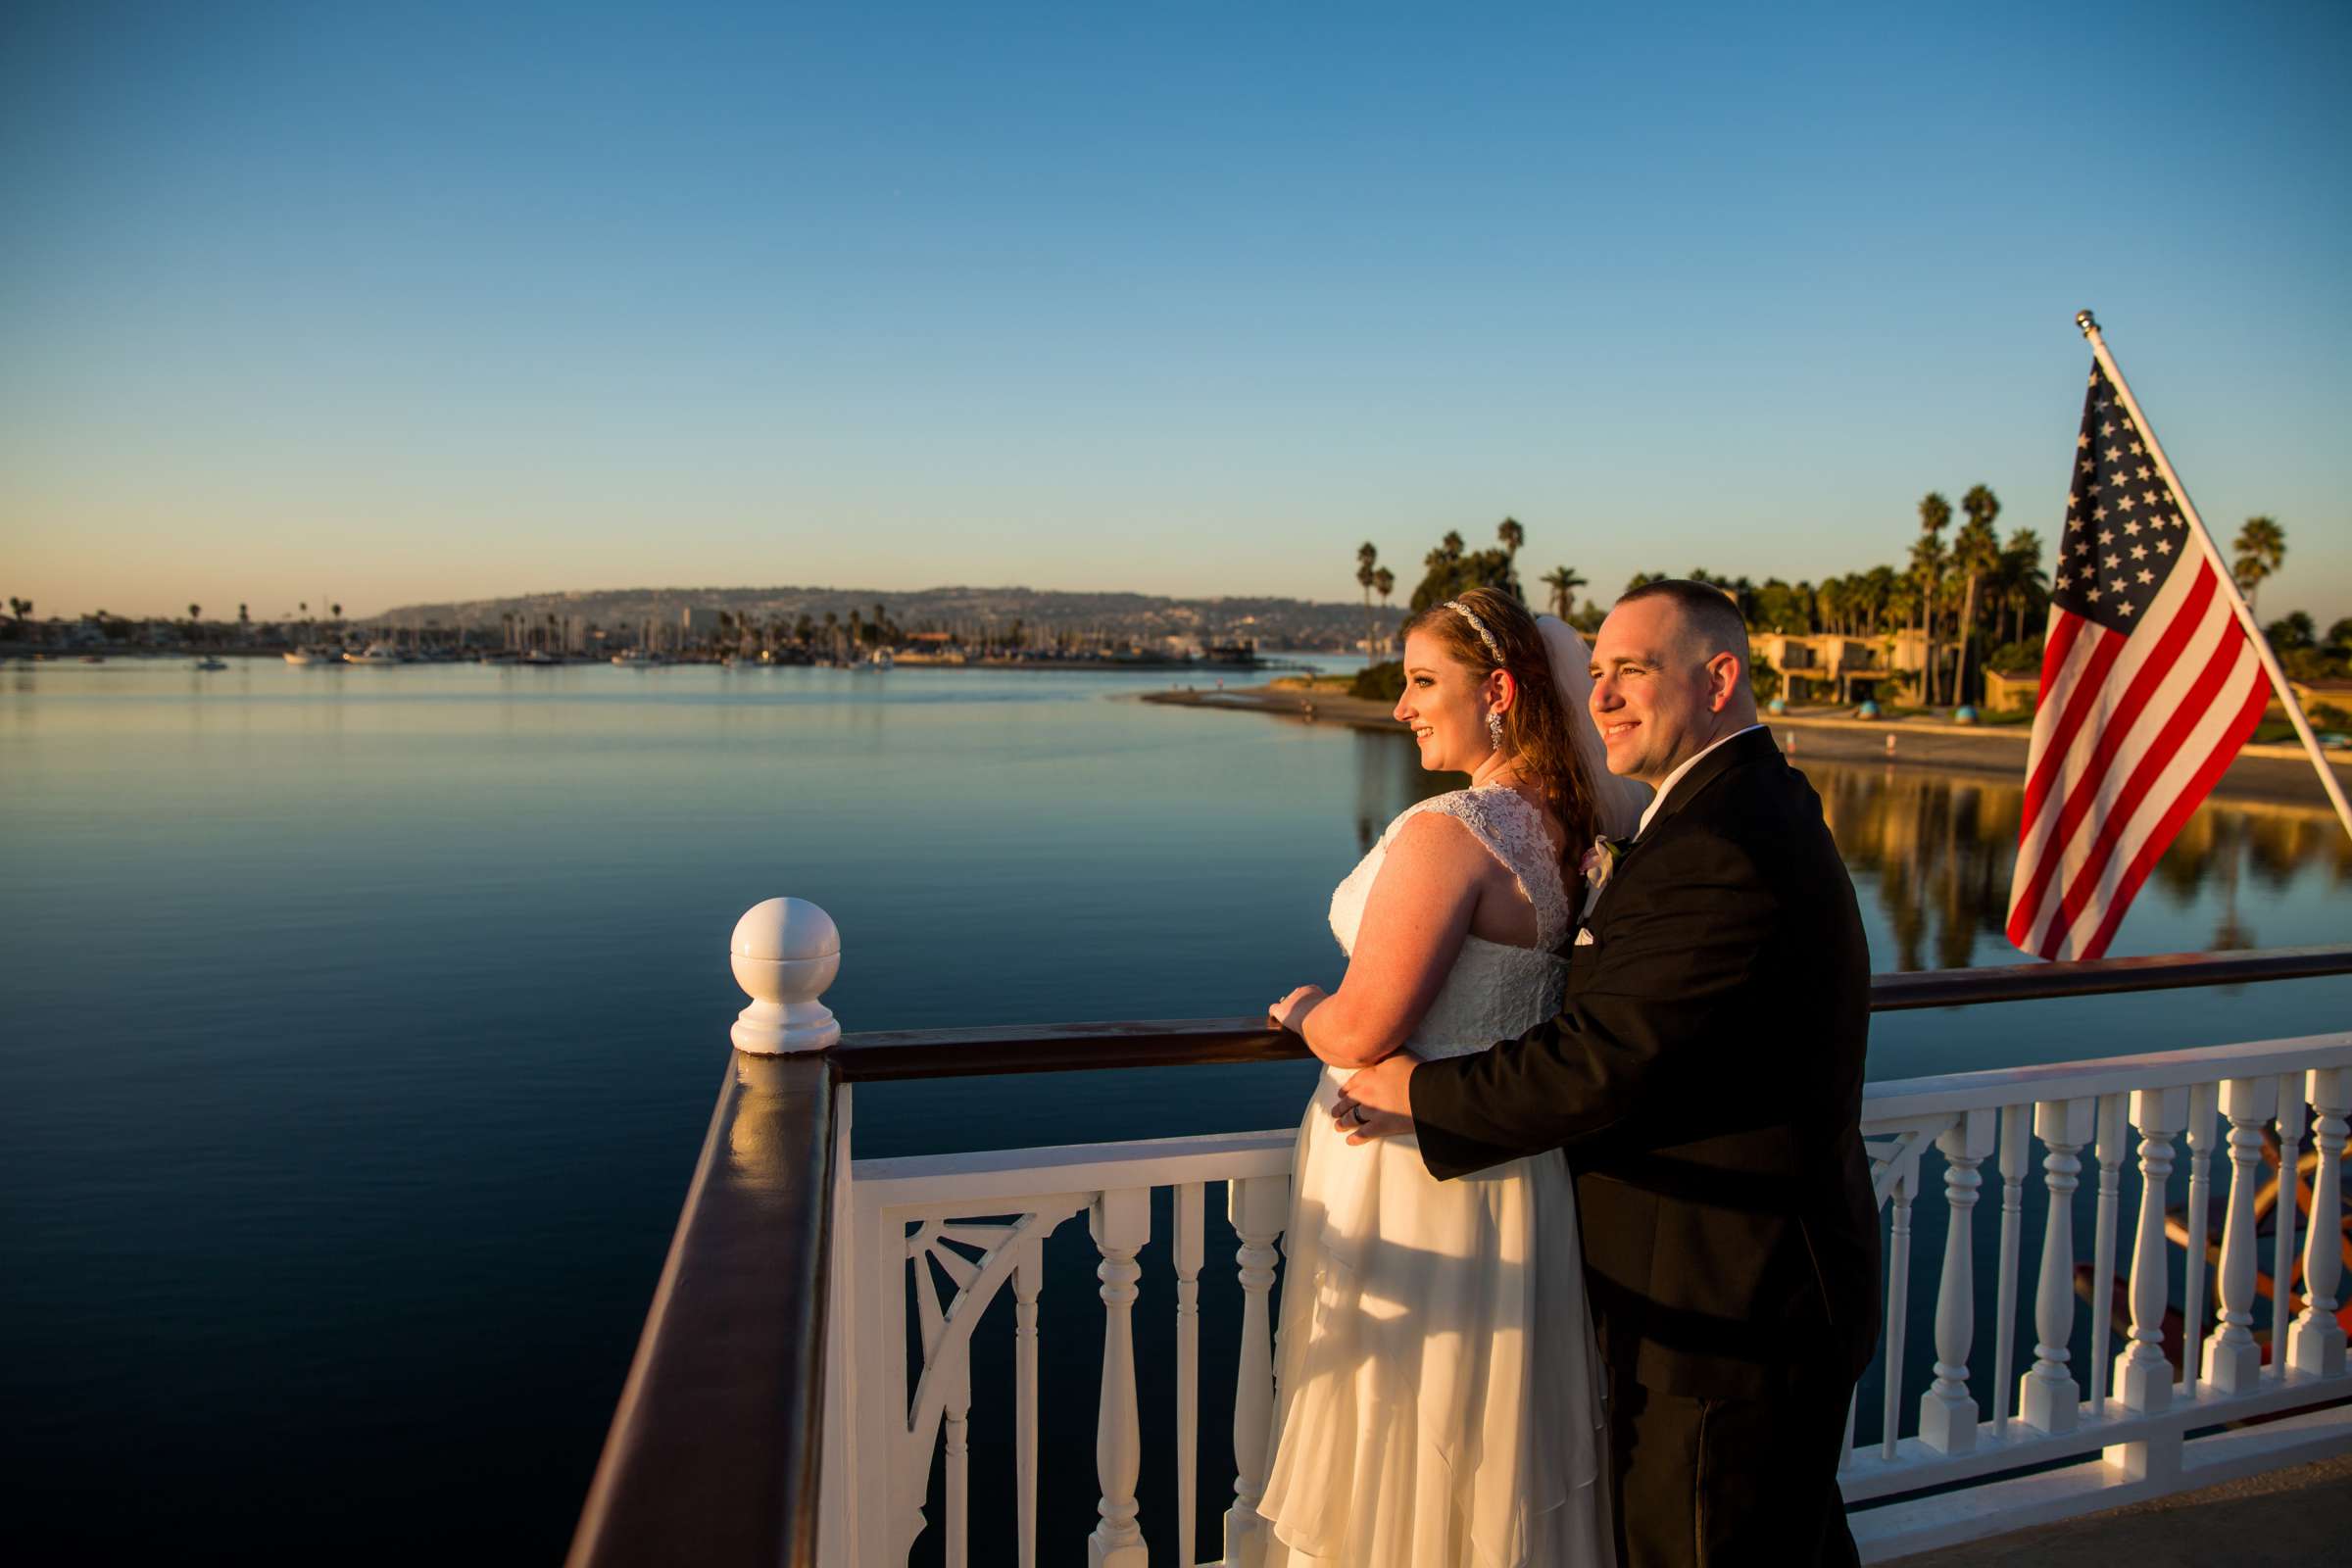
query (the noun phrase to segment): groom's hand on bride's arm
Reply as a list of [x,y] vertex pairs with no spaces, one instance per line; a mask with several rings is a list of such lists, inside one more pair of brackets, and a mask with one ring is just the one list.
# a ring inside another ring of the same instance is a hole
[[1354,1145],[1413,1132],[1409,1084],[1418,1062],[1409,1053],[1400,1051],[1351,1075],[1342,1087],[1334,1114],[1335,1127],[1348,1134],[1348,1143]]

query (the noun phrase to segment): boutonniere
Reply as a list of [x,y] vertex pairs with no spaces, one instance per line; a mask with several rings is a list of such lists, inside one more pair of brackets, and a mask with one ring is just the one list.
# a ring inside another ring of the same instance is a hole
[[1595,897],[1606,887],[1618,863],[1632,844],[1633,840],[1596,837],[1581,861],[1582,875],[1592,895]]

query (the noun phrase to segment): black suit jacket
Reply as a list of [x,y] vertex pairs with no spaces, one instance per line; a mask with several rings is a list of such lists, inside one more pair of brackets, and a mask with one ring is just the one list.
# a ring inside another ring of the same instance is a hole
[[1717,746],[1683,777],[1617,866],[1589,922],[1592,942],[1572,947],[1564,1006],[1550,1021],[1487,1053],[1421,1063],[1411,1079],[1412,1113],[1427,1168],[1444,1179],[1546,1150],[1563,1150],[1575,1175],[1590,1296],[1608,1364],[1645,1386],[1695,1396],[1757,1396],[1792,1392],[1816,1375],[1853,1380],[1869,1358],[1878,1334],[1878,1219],[1858,1125],[1868,1018],[1869,958],[1853,892],[1812,789],[1761,728]]

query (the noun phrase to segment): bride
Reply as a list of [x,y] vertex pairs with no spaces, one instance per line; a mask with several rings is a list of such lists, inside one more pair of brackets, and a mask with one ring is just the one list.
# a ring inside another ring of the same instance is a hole
[[1470,787],[1408,807],[1334,892],[1330,920],[1349,961],[1337,993],[1301,986],[1272,1009],[1327,1065],[1298,1131],[1280,1319],[1273,1461],[1258,1510],[1271,1524],[1265,1568],[1511,1568],[1613,1562],[1599,1384],[1585,1295],[1572,1183],[1561,1155],[1543,1153],[1442,1184],[1429,1176],[1409,1135],[1350,1145],[1332,1119],[1338,1088],[1351,1072],[1401,1049],[1422,1057],[1470,1054],[1520,1034],[1559,1008],[1582,880],[1571,872],[1596,836],[1631,833],[1647,791],[1610,774],[1587,710],[1589,649],[1571,628],[1484,587],[1418,614],[1404,624],[1404,692],[1395,715],[1413,729],[1424,769],[1470,774]]

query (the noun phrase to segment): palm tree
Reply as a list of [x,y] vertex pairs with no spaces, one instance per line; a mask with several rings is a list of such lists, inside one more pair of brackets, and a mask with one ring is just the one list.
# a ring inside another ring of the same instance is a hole
[[2040,564],[2042,546],[2038,534],[2034,530],[2021,529],[2013,532],[2003,550],[2000,572],[2004,607],[2015,613],[2011,641],[2024,641],[2028,618],[2046,597],[2047,585]]
[[1892,567],[1883,564],[1874,567],[1862,577],[1864,602],[1868,612],[1868,631],[1874,636],[1883,631],[1886,617],[1895,612],[1899,581]]
[[1847,618],[1853,611],[1847,579],[1839,577],[1826,580],[1815,590],[1814,597],[1818,616],[1826,628],[1834,634],[1841,635]]
[[1358,566],[1356,578],[1363,592],[1367,618],[1366,658],[1368,662],[1372,659],[1377,640],[1377,621],[1372,612],[1372,595],[1378,580],[1378,554],[1376,546],[1367,540],[1359,548],[1357,555]]
[[1389,567],[1381,566],[1375,571],[1373,587],[1380,597],[1383,611],[1387,610],[1396,582],[1395,574]]
[[2237,554],[2232,565],[2232,574],[2237,584],[2247,595],[2249,612],[2253,610],[2259,585],[2281,567],[2286,547],[2282,527],[2272,517],[2261,515],[2248,518],[2232,545]]
[[1969,519],[1956,538],[1953,557],[1956,569],[1966,575],[1966,596],[1959,628],[1958,664],[1952,696],[1966,700],[1969,649],[1975,636],[1979,587],[1983,578],[1998,570],[2001,563],[2000,545],[1993,524],[2000,509],[1998,500],[1986,485],[1977,484],[1964,496],[1962,506]]
[[1544,575],[1542,580],[1551,591],[1552,612],[1565,621],[1572,612],[1576,588],[1588,585],[1589,580],[1583,577],[1571,566],[1559,565]]
[[1524,545],[1525,529],[1514,517],[1506,516],[1497,526],[1497,536],[1504,549],[1507,563],[1515,564],[1516,553]]
[[1944,559],[1941,534],[1952,518],[1950,503],[1938,493],[1930,491],[1918,505],[1922,537],[1913,544],[1913,574],[1920,584],[1920,603],[1924,634],[1923,702],[1932,706],[1936,701],[1935,614]]

